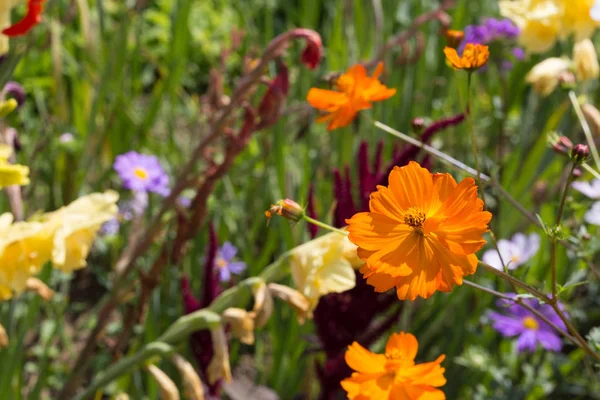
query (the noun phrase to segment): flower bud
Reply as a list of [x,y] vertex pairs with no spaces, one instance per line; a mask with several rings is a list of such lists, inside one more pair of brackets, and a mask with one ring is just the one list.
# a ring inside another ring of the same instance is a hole
[[233,307],[225,310],[222,315],[222,319],[224,323],[228,323],[230,325],[233,336],[239,339],[242,343],[250,345],[254,343],[254,329],[255,325],[254,318],[254,314],[250,313],[243,309]]
[[565,136],[560,136],[554,132],[548,135],[548,141],[554,151],[560,154],[569,154],[570,150],[573,148],[573,144],[570,139]]
[[18,107],[18,103],[16,99],[11,98],[5,101],[1,102],[0,103],[0,118],[2,118],[6,116],[16,109]]
[[448,29],[444,32],[445,39],[446,37],[447,46],[455,49],[459,47],[464,38],[464,32],[460,30],[456,30]]
[[300,292],[287,286],[269,282],[268,287],[272,295],[290,304],[294,308],[297,313],[298,320],[300,324],[303,324],[307,318],[311,318],[312,316],[310,312],[310,301]]
[[526,76],[525,78],[527,83],[529,83],[533,86],[533,90],[541,96],[546,97],[554,91],[560,82],[559,80],[563,72],[569,71],[570,65],[569,60],[553,57],[544,60],[534,66]]
[[26,290],[34,292],[40,296],[43,300],[48,301],[54,296],[54,291],[49,288],[46,284],[37,278],[33,277],[29,277],[26,282]]
[[0,324],[0,349],[6,348],[7,347],[9,343],[8,336],[4,327]]
[[175,353],[171,358],[172,361],[178,369],[182,377],[183,393],[184,399],[193,400],[204,400],[204,391],[202,383],[192,364],[179,354]]
[[290,220],[296,222],[302,219],[305,214],[305,210],[299,204],[292,200],[288,199],[280,200],[275,204],[271,205],[269,210],[265,211],[265,215],[270,218],[274,215],[278,215]]
[[593,44],[590,39],[585,39],[575,44],[573,52],[573,60],[575,73],[578,80],[581,81],[589,80],[598,78],[600,74],[600,66],[598,62],[598,57]]
[[572,159],[576,162],[580,163],[585,161],[589,155],[589,148],[587,145],[583,144],[576,144],[571,150],[570,155]]
[[575,179],[579,178],[583,175],[583,171],[579,168],[574,168],[572,174]]
[[226,335],[222,325],[219,324],[217,327],[210,330],[213,347],[213,357],[208,365],[206,373],[207,373],[208,383],[211,385],[215,384],[219,379],[223,379],[228,383],[232,381]]
[[412,119],[411,124],[414,133],[421,134],[425,127],[425,120],[422,118],[418,117]]
[[254,296],[254,305],[253,309],[255,326],[256,328],[260,328],[264,326],[267,322],[271,315],[273,311],[273,300],[270,292],[265,282],[261,281],[260,283],[256,285],[252,288]]
[[159,368],[152,364],[148,364],[145,368],[150,374],[154,379],[158,385],[160,390],[162,400],[179,400],[180,398],[179,392],[174,382]]

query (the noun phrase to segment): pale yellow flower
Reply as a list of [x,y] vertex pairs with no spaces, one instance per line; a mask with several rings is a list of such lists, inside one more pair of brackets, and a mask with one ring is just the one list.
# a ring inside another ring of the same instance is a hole
[[347,248],[347,236],[333,232],[303,244],[292,250],[290,259],[292,276],[294,280],[296,287],[310,302],[310,311],[314,310],[320,297],[329,293],[343,292],[353,288],[357,282],[354,270],[350,261],[344,257],[344,253]]
[[28,278],[37,275],[45,263],[50,260],[52,251],[52,235],[45,229],[43,224],[36,222],[19,222],[6,226],[7,217],[3,214],[0,226],[0,285],[4,298],[10,295],[7,288],[18,293],[25,290]]
[[600,67],[597,54],[594,46],[590,39],[585,39],[575,44],[573,52],[573,62],[576,78],[581,81],[597,79],[600,74]]
[[12,185],[26,185],[30,182],[28,177],[29,173],[29,167],[17,164],[11,164],[7,161],[12,154],[12,147],[4,144],[0,144],[0,188]]
[[526,50],[532,53],[542,53],[552,48],[558,39],[566,39],[573,35],[577,41],[590,37],[598,26],[598,22],[591,19],[590,11],[595,0],[501,0],[499,6],[501,15],[511,19],[521,30],[519,42]]
[[107,191],[103,193],[94,193],[82,197],[56,211],[45,214],[41,217],[46,223],[47,227],[54,232],[53,241],[52,260],[54,267],[65,272],[71,272],[86,265],[86,259],[98,232],[103,223],[115,217],[118,211],[116,203],[119,195],[113,191]]
[[544,60],[534,66],[526,76],[526,82],[532,84],[534,91],[540,95],[545,97],[552,93],[559,84],[561,75],[569,70],[571,63],[568,59],[552,57]]

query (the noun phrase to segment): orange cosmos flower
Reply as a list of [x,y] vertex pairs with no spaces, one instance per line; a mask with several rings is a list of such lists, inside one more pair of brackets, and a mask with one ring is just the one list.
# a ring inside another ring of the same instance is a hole
[[492,214],[483,210],[483,201],[477,197],[477,187],[473,178],[466,178],[459,185],[450,174],[432,174],[415,162],[410,162],[407,166],[394,168],[389,176],[389,187],[378,186],[377,191],[371,194],[369,212],[357,213],[347,221],[350,241],[358,246],[358,256],[367,262],[360,271],[377,292],[384,292],[396,286],[398,298],[414,300],[418,296],[428,298],[437,290],[448,293],[454,285],[462,285],[463,276],[473,274],[476,270],[478,260],[475,254],[486,243],[482,236],[486,230]]
[[467,43],[463,51],[462,57],[459,57],[456,49],[449,47],[445,47],[444,52],[448,61],[457,69],[464,69],[468,71],[472,71],[478,69],[486,64],[490,54],[488,46],[479,44]]
[[345,355],[345,359],[348,365],[356,371],[348,378],[341,382],[342,387],[348,392],[348,399],[355,400],[442,400],[446,398],[444,392],[435,388],[445,385],[444,369],[440,365],[446,356],[440,355],[435,361],[416,365],[414,361],[418,348],[418,342],[412,334],[401,332],[397,334],[392,334],[386,345],[385,354],[376,354],[369,351],[355,341],[350,345]]
[[461,42],[464,38],[464,32],[460,30],[455,30],[449,29],[444,32],[444,33],[446,40],[448,44],[448,47],[455,48],[455,49],[459,47]]
[[389,89],[378,80],[383,70],[383,65],[380,61],[371,77],[367,76],[366,70],[364,66],[360,64],[354,65],[337,79],[336,84],[337,91],[314,88],[311,88],[307,96],[307,101],[314,107],[327,113],[327,114],[317,119],[317,122],[324,122],[329,121],[327,129],[331,131],[338,128],[346,126],[352,122],[358,111],[371,108],[373,102],[384,100],[392,96],[396,93],[396,89]]

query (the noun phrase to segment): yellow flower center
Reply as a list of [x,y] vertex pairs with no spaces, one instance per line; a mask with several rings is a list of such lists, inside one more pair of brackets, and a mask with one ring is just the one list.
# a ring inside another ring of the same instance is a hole
[[134,170],[134,174],[139,178],[143,180],[145,180],[148,178],[148,174],[147,170],[141,167],[136,167]]
[[216,266],[221,269],[227,266],[227,261],[220,257],[218,257],[215,262]]
[[539,327],[539,325],[535,318],[528,316],[523,319],[523,326],[528,329],[533,330],[537,330]]
[[518,262],[519,261],[519,257],[517,255],[513,255],[515,256],[512,256],[511,261],[513,264]]
[[404,351],[400,350],[401,349],[393,348],[395,349],[391,349],[391,351],[385,353],[385,357],[389,360],[401,360],[407,358],[407,356]]
[[346,93],[350,93],[351,92],[353,88],[355,83],[354,79],[350,76],[345,74],[343,74],[337,79],[336,84],[337,88],[342,92]]
[[415,229],[421,230],[426,218],[426,214],[414,207],[410,207],[406,212],[404,218],[404,222],[408,225]]

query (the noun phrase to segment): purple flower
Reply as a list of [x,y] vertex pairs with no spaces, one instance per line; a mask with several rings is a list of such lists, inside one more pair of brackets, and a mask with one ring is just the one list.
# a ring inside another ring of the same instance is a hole
[[[495,42],[506,44],[511,49],[509,53],[517,60],[521,60],[524,56],[523,50],[517,47],[513,47],[516,40],[520,32],[519,28],[509,19],[502,19],[486,18],[481,25],[470,25],[464,28],[464,38],[457,50],[461,55],[467,43],[473,43],[489,45]],[[500,64],[504,70],[512,68],[512,64],[509,60],[505,60]]]
[[148,197],[147,192],[143,191],[134,191],[132,200],[125,201],[119,205],[119,212],[125,220],[131,220],[135,218],[143,215],[148,205]]
[[116,218],[112,218],[114,219],[109,220],[102,225],[100,229],[100,234],[104,236],[108,236],[115,235],[119,232],[120,224],[118,219]]
[[0,97],[1,96],[3,100],[7,95],[12,96],[16,100],[19,108],[24,102],[25,100],[25,93],[23,87],[19,83],[12,81],[8,81],[0,93]]
[[152,155],[146,155],[138,153],[133,150],[124,154],[117,156],[113,167],[123,181],[123,186],[128,189],[138,192],[153,192],[166,197],[170,193],[169,186],[169,179],[156,157]]
[[[489,315],[493,322],[493,328],[506,337],[513,337],[518,336],[517,343],[517,350],[521,352],[529,351],[533,353],[540,344],[545,350],[559,352],[562,347],[562,341],[556,330],[538,317],[533,313],[524,307],[512,301],[506,300],[499,300],[497,303],[499,307],[504,308],[504,313],[490,312]],[[566,331],[566,326],[550,305],[541,303],[536,299],[527,298],[522,300],[527,304],[543,315],[556,326]],[[562,305],[558,305],[562,310]]]
[[215,261],[215,265],[218,270],[219,278],[221,282],[228,282],[231,278],[231,274],[239,275],[246,269],[246,265],[244,262],[236,261],[231,261],[237,253],[238,249],[229,242],[225,242],[218,251]]

